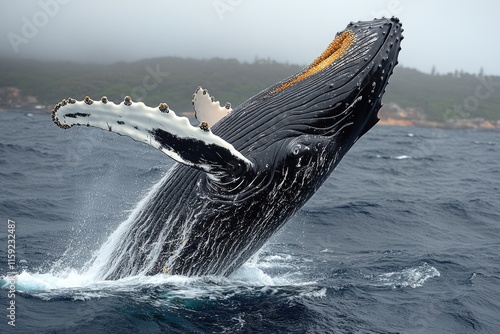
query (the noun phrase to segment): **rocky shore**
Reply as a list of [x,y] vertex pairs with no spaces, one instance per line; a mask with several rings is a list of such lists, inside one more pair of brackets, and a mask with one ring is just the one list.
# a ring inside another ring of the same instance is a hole
[[448,128],[471,129],[479,129],[500,130],[500,120],[493,121],[480,118],[471,118],[465,119],[455,118],[443,119],[443,121],[434,121],[428,120],[426,114],[422,110],[415,108],[403,108],[394,103],[388,103],[383,106],[379,112],[380,122],[378,124],[398,126],[412,126],[431,127]]

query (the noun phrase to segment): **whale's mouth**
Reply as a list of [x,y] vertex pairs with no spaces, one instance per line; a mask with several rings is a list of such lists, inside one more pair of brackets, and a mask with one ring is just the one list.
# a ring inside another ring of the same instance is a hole
[[317,58],[307,67],[300,73],[290,79],[274,90],[278,92],[283,90],[310,76],[323,70],[329,66],[335,61],[339,59],[346,54],[355,40],[355,35],[351,30],[347,30],[335,38],[321,54],[318,58]]

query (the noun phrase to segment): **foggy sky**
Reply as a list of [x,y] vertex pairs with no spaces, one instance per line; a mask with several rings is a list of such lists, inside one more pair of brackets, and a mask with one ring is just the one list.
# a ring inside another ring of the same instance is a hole
[[147,58],[169,56],[201,58],[223,57],[252,62],[257,57],[304,65],[315,59],[330,42],[338,31],[343,30],[350,21],[367,20],[383,16],[397,16],[402,20],[405,38],[399,60],[402,65],[415,68],[428,73],[434,65],[438,73],[445,73],[460,70],[477,74],[482,66],[486,74],[500,75],[499,52],[500,35],[497,22],[500,11],[500,2],[492,0],[477,1],[401,0],[368,0],[348,1],[320,0],[297,1],[289,0],[145,0],[136,1],[117,0],[0,0],[0,56],[87,62],[113,63],[119,61],[131,61]]

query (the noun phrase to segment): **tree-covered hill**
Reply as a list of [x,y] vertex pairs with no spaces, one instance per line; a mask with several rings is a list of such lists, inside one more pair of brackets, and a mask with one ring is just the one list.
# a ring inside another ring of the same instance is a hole
[[40,104],[52,105],[69,96],[80,99],[87,95],[95,99],[105,95],[111,100],[118,102],[126,95],[132,96],[133,100],[141,100],[150,105],[157,105],[161,102],[166,102],[176,111],[192,111],[191,98],[196,88],[201,85],[223,103],[230,101],[233,105],[237,105],[254,94],[279,80],[300,70],[299,66],[281,64],[271,61],[257,61],[251,64],[230,60],[216,59],[198,60],[168,57],[144,60],[132,63],[118,63],[111,65],[80,64],[63,62],[44,62],[4,59],[0,61],[0,87],[12,86],[21,88],[23,95],[37,96]]
[[[200,60],[170,57],[143,60],[131,63],[122,62],[110,65],[84,64],[65,62],[48,62],[14,59],[0,59],[0,87],[18,87],[24,96],[33,96],[38,98],[38,103],[50,106],[69,96],[81,99],[86,95],[96,99],[105,94],[109,99],[118,102],[128,94],[135,100],[142,100],[149,105],[157,105],[161,102],[167,102],[176,112],[191,111],[191,96],[195,89],[200,85],[208,89],[222,104],[229,100],[235,106],[268,86],[299,71],[303,66],[278,63],[273,61],[256,59],[253,63],[242,63],[233,59],[218,59]],[[500,77],[487,77],[465,73],[456,73],[444,75],[429,75],[413,69],[398,66],[393,75],[384,98],[385,103],[393,102],[403,108],[411,108],[420,112],[430,121],[443,121],[454,118],[483,118],[487,120],[500,120]]]
[[416,108],[422,111],[430,121],[445,121],[451,119],[483,118],[487,120],[500,120],[500,77],[476,75],[460,72],[451,73],[444,75],[429,75],[410,68],[397,67],[388,87],[384,100],[388,102],[394,102],[404,108]]

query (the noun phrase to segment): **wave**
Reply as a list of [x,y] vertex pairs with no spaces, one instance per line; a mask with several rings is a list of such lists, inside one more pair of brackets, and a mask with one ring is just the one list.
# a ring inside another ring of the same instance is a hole
[[370,157],[369,158],[383,159],[386,160],[419,160],[434,161],[434,158],[429,156],[416,156],[403,154],[391,156],[378,154]]
[[[207,299],[217,300],[230,298],[236,295],[252,294],[257,296],[262,294],[275,293],[284,290],[292,293],[287,298],[325,298],[329,289],[343,288],[339,281],[337,287],[330,282],[325,286],[324,282],[318,278],[312,279],[299,270],[279,270],[271,275],[267,270],[293,266],[294,259],[285,255],[270,254],[265,256],[258,256],[249,261],[229,277],[213,276],[189,277],[177,275],[159,274],[153,276],[137,275],[113,281],[100,280],[87,273],[83,273],[71,268],[58,272],[40,273],[32,273],[25,271],[14,277],[3,277],[0,281],[2,288],[7,289],[14,278],[16,289],[18,293],[45,300],[87,300],[108,297],[126,293],[144,295],[144,292],[150,290],[162,296],[161,300],[169,300],[174,298],[189,299]],[[440,271],[424,262],[422,265],[403,269],[399,271],[363,276],[369,281],[361,284],[369,286],[397,288],[421,288],[430,278],[440,277]]]
[[407,288],[405,287],[415,288],[422,287],[426,281],[432,278],[440,276],[440,272],[434,267],[424,262],[421,266],[406,268],[402,270],[377,275],[373,277],[373,279],[376,285],[380,284],[383,286],[389,286],[393,288]]
[[253,292],[282,287],[311,287],[299,293],[313,298],[323,296],[326,291],[322,287],[316,288],[317,281],[306,279],[303,273],[291,270],[276,274],[268,274],[267,269],[280,269],[290,266],[293,260],[290,256],[274,254],[253,258],[229,277],[213,276],[188,277],[179,275],[159,274],[152,276],[140,275],[132,276],[113,281],[109,280],[101,280],[95,277],[92,272],[84,272],[71,268],[45,273],[35,273],[24,271],[14,277],[3,277],[0,281],[2,288],[7,289],[14,279],[17,292],[44,300],[60,299],[83,300],[106,297],[124,293],[137,293],[149,289],[159,289],[164,292],[168,292],[169,298],[202,298],[211,297],[224,298],[240,293]]

